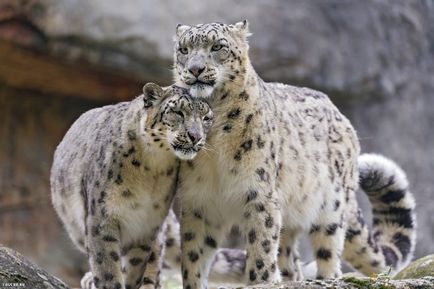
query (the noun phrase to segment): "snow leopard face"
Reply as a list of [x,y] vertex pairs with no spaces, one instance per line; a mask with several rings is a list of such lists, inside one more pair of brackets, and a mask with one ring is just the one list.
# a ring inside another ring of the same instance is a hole
[[175,37],[176,41],[174,55],[174,75],[176,84],[189,89],[190,94],[194,97],[201,97],[205,98],[212,97],[214,91],[227,87],[234,83],[242,81],[246,70],[246,63],[248,52],[248,46],[246,38],[249,34],[247,21],[229,25],[220,23],[201,24],[194,26],[178,25]]
[[149,108],[150,115],[147,120],[148,125],[146,127],[150,128],[151,132],[148,132],[154,140],[161,138],[172,151],[181,159],[192,159],[205,145],[207,134],[213,122],[213,113],[209,106],[203,99],[191,97],[187,89],[174,86],[163,88],[153,83],[147,83],[144,88],[144,97],[145,107]]

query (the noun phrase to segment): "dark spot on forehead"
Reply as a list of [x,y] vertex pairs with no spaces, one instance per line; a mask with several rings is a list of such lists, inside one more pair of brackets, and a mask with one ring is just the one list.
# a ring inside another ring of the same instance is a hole
[[193,98],[189,93],[188,89],[187,89],[174,85],[167,89],[166,94],[166,98],[164,104],[160,108],[160,114],[163,115],[168,112],[172,110],[177,110],[183,112],[186,117],[192,114],[198,114],[202,115],[207,113],[211,110],[209,106],[205,99],[201,98]]
[[184,33],[180,40],[180,42],[184,44],[188,43],[195,44],[207,44],[212,41],[220,40],[228,31],[228,25],[221,23],[208,23],[206,24],[200,24],[189,29]]

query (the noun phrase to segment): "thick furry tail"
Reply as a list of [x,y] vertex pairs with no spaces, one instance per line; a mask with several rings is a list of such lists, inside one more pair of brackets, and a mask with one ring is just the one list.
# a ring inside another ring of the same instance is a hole
[[413,255],[416,239],[416,227],[415,204],[414,198],[408,187],[408,182],[405,174],[401,168],[391,160],[379,155],[369,154],[359,156],[358,163],[360,187],[367,194],[372,206],[373,218],[372,231],[371,233],[364,221],[355,197],[349,200],[354,203],[349,205],[352,210],[349,214],[344,253],[344,258],[357,270],[368,276],[377,273],[389,271],[393,274],[409,263]]

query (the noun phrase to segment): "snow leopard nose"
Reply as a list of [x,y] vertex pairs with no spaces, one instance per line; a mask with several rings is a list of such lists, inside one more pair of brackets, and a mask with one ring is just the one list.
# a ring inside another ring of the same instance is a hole
[[188,131],[187,134],[190,140],[194,145],[198,143],[200,140],[201,142],[202,137],[200,133],[201,132],[199,132],[195,130],[191,130],[193,131]]
[[197,77],[205,70],[205,66],[198,64],[194,64],[190,66],[189,65],[189,69],[188,67],[190,73],[191,73],[196,77]]

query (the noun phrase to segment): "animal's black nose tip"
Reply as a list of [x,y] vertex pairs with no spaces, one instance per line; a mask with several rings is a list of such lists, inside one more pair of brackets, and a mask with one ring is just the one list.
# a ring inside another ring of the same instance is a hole
[[189,132],[187,133],[189,138],[193,144],[197,144],[202,138],[200,134],[198,133],[193,132]]
[[205,69],[205,67],[203,66],[194,65],[189,68],[190,73],[191,73],[196,77],[198,77]]

